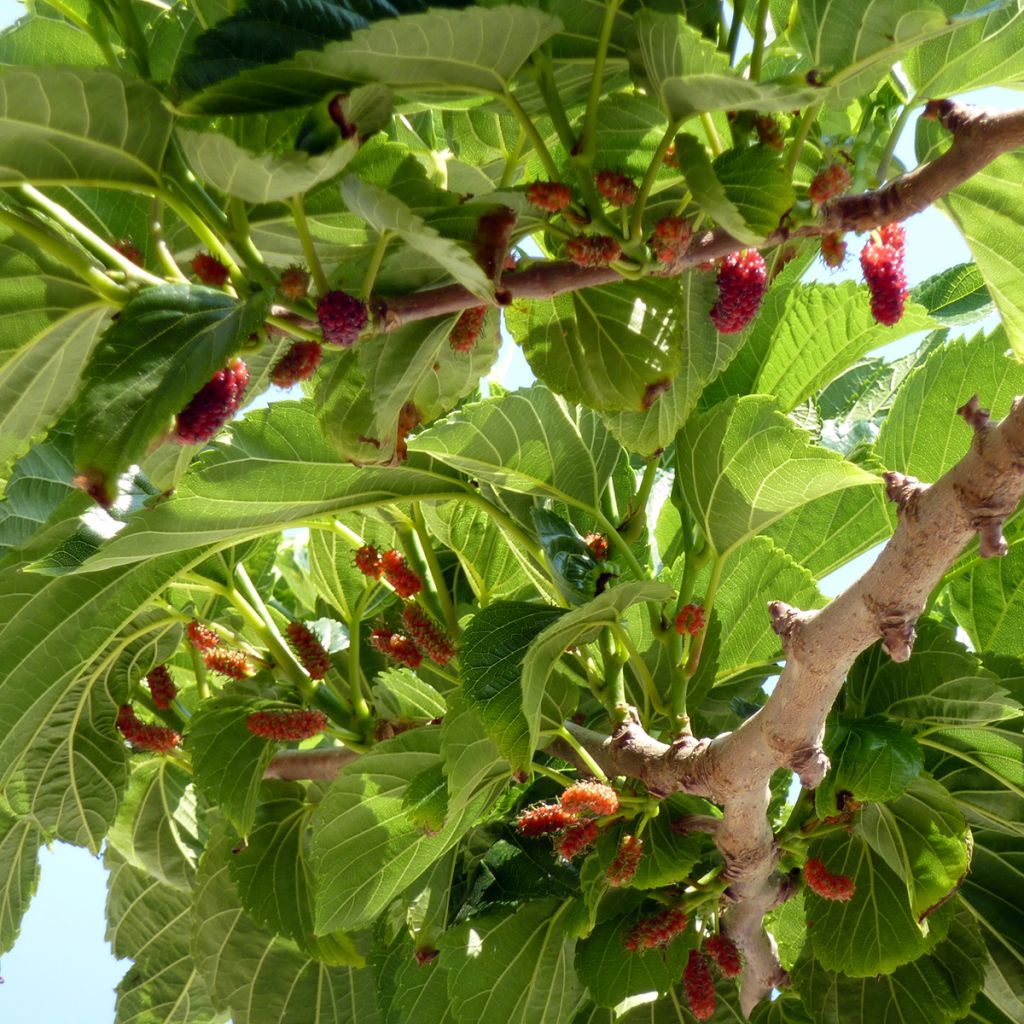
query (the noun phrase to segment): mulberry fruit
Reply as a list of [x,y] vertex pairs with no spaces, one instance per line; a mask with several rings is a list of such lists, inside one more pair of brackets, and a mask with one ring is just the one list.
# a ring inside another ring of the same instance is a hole
[[423,589],[423,584],[421,579],[408,565],[404,557],[395,550],[390,550],[381,555],[381,564],[384,577],[400,597],[404,599],[411,597]]
[[483,326],[487,311],[487,306],[479,306],[464,310],[456,322],[449,337],[450,346],[454,352],[465,353],[473,350]]
[[428,615],[415,605],[407,605],[403,611],[403,620],[406,631],[416,644],[419,649],[438,665],[443,665],[450,661],[455,654],[454,644],[441,627]]
[[629,952],[640,952],[666,946],[687,927],[688,916],[680,908],[666,908],[651,916],[640,920],[625,934],[624,943]]
[[803,867],[804,879],[810,889],[823,899],[844,902],[850,900],[855,893],[855,884],[852,879],[846,876],[835,875],[828,871],[823,862],[816,858],[809,858]]
[[620,842],[613,860],[606,872],[606,876],[609,886],[618,887],[628,884],[636,874],[643,852],[643,839],[632,835],[625,835]]
[[571,825],[556,843],[556,851],[564,861],[570,861],[595,842],[599,834],[598,826],[592,820],[578,824]]
[[571,201],[571,191],[569,186],[558,182],[549,182],[535,181],[528,186],[526,193],[527,200],[532,205],[549,212],[556,213],[565,209]]
[[734,942],[729,937],[721,934],[709,937],[704,944],[704,949],[716,963],[723,976],[730,977],[738,976],[741,972],[742,966],[739,952]]
[[568,240],[565,244],[566,255],[579,266],[586,268],[593,268],[606,266],[621,255],[621,247],[611,236],[593,235]]
[[650,244],[659,262],[669,265],[675,264],[686,251],[692,236],[692,228],[686,219],[682,217],[665,217],[657,222]]
[[845,261],[847,253],[847,244],[844,239],[844,232],[833,232],[821,237],[821,250],[822,258],[826,265],[834,269],[841,267]]
[[368,308],[359,300],[343,291],[337,290],[326,293],[320,300],[317,306],[317,314],[325,342],[344,347],[352,346],[368,322]]
[[204,653],[204,662],[207,668],[233,680],[243,680],[253,674],[252,667],[245,655],[238,651],[220,650],[211,650]]
[[288,388],[312,376],[322,360],[322,347],[318,342],[300,341],[294,343],[274,366],[271,372],[271,382],[281,388]]
[[612,170],[605,170],[598,173],[595,180],[598,190],[613,207],[623,207],[634,204],[638,194],[638,187],[631,178],[619,172]]
[[228,268],[218,260],[207,253],[198,252],[191,262],[191,266],[193,271],[202,283],[214,287],[220,287],[226,284],[230,276]]
[[681,609],[676,618],[675,623],[676,631],[681,635],[688,633],[692,636],[698,635],[705,627],[704,610],[703,606],[695,604],[687,604]]
[[389,658],[402,665],[411,669],[417,669],[422,663],[423,657],[422,653],[411,638],[405,634],[392,631],[384,627],[378,627],[371,632],[370,641],[375,648]]
[[114,250],[131,262],[139,266],[143,266],[144,260],[141,252],[135,244],[129,239],[122,239],[113,245]]
[[597,533],[588,533],[585,538],[585,542],[595,560],[599,562],[607,559],[609,547],[607,538],[603,534]]
[[310,284],[310,273],[298,265],[292,265],[284,270],[278,283],[278,290],[282,297],[295,301],[302,299],[307,295]]
[[555,832],[559,832],[577,823],[577,819],[563,808],[556,805],[543,804],[523,811],[517,820],[517,827],[524,836],[532,837]]
[[880,229],[878,242],[873,238],[864,246],[860,258],[863,274],[871,296],[871,314],[878,323],[888,326],[894,325],[902,318],[907,293],[907,284],[903,264],[905,240],[905,234],[900,224],[890,224]]
[[691,1010],[696,1020],[708,1020],[714,1015],[717,1001],[712,976],[705,957],[699,950],[691,950],[684,973],[683,984]]
[[191,644],[195,649],[203,652],[211,650],[220,645],[220,638],[214,631],[194,620],[186,628],[186,633]]
[[166,666],[161,664],[147,674],[146,679],[154,704],[160,710],[168,710],[177,693],[177,689]]
[[563,809],[573,814],[587,813],[596,816],[604,816],[614,814],[619,808],[618,794],[610,786],[594,781],[580,781],[566,788],[560,796],[560,803]]
[[185,408],[176,417],[176,440],[181,444],[201,443],[210,440],[240,408],[241,399],[249,380],[249,372],[244,360],[236,359],[227,367],[219,371],[193,397]]
[[809,198],[815,203],[820,205],[837,196],[842,195],[851,185],[851,175],[844,165],[837,163],[832,163],[831,165],[818,173],[811,182],[808,191]]
[[726,334],[739,332],[751,322],[761,305],[766,287],[766,268],[764,259],[757,250],[748,249],[726,256],[719,267],[717,278],[719,295],[710,312],[711,321],[720,333]]
[[311,679],[319,680],[324,678],[330,666],[330,657],[316,636],[302,622],[290,622],[286,628],[290,643],[303,666],[309,674]]
[[354,557],[355,565],[362,574],[373,579],[380,579],[384,570],[380,554],[373,545],[365,545],[356,550]]
[[779,151],[783,150],[785,145],[783,133],[777,121],[769,114],[755,117],[753,122],[755,131],[761,144]]
[[138,750],[151,752],[166,753],[180,745],[181,735],[172,728],[143,723],[138,718],[133,708],[129,705],[122,705],[119,709],[116,721],[117,728],[129,743]]
[[322,732],[326,726],[327,719],[323,712],[316,710],[290,709],[273,709],[251,713],[246,720],[246,725],[249,731],[262,738],[280,741],[295,741],[310,738]]

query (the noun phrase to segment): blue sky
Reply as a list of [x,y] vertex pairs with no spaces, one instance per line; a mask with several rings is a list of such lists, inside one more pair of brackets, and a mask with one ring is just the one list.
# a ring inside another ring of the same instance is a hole
[[[0,960],[0,1020],[5,1024],[107,1024],[114,1019],[114,988],[130,963],[113,959],[104,937],[104,910],[106,875],[101,863],[85,851],[60,844],[41,853],[41,882],[13,951]],[[930,210],[908,221],[907,271],[911,286],[955,262],[969,259],[969,252],[953,227],[938,211]],[[821,588],[828,594],[838,593],[875,558],[872,551],[828,579]],[[518,350],[504,352],[501,364],[507,384],[514,386],[525,382],[529,371]],[[969,98],[976,102],[1003,107],[1016,106],[1020,97],[1007,90],[987,90]],[[22,5],[11,0],[0,0],[0,25],[7,25],[22,13]],[[913,163],[912,128],[907,131],[898,153],[909,165]],[[856,259],[852,259],[842,276],[857,277]]]

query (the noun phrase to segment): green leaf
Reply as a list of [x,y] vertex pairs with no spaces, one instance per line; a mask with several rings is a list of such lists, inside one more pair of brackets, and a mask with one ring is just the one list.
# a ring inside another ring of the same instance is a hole
[[648,410],[681,367],[684,324],[674,316],[680,297],[680,281],[649,279],[569,292],[549,300],[521,302],[506,309],[507,327],[523,351],[534,372],[548,387],[570,400],[603,412]]
[[313,806],[306,802],[303,787],[292,783],[265,783],[254,824],[247,837],[245,847],[229,861],[229,869],[241,903],[256,923],[274,933],[292,939],[304,953],[329,965],[363,966],[363,959],[347,935],[339,932],[321,936],[315,934],[313,924],[313,874],[309,859],[308,828]]
[[10,186],[28,182],[36,186],[66,183],[136,185],[152,188],[159,182],[159,172],[170,134],[172,117],[156,89],[137,79],[126,78],[109,70],[58,68],[16,68],[0,74],[0,185]]
[[778,154],[765,147],[728,150],[711,163],[703,146],[695,137],[682,132],[676,139],[677,160],[695,201],[704,213],[745,245],[758,245],[777,229],[783,216],[794,204],[795,194]]
[[981,770],[1003,785],[1020,794],[1024,787],[1024,737],[1019,730],[962,726],[937,730],[927,735],[926,745],[943,753],[954,756],[966,764]]
[[894,972],[872,977],[849,977],[833,972],[809,956],[803,957],[794,972],[794,983],[816,1024],[846,1024],[852,1006],[867,1021],[879,1024],[951,1024],[963,1017],[979,992],[983,979],[985,950],[972,923],[961,913],[954,920],[947,939],[940,943],[929,953],[899,967]]
[[392,667],[379,674],[373,684],[374,706],[386,717],[415,721],[442,718],[447,710],[447,702],[430,684],[420,679],[409,669]]
[[726,400],[705,413],[692,416],[677,441],[677,474],[687,505],[718,554],[727,553],[792,510],[812,500],[848,487],[879,483],[878,479],[844,460],[840,456],[810,443],[810,437],[779,412],[772,398],[754,395]]
[[831,763],[827,776],[815,792],[815,807],[819,817],[835,815],[841,808],[838,795],[847,794],[862,802],[870,801],[884,803],[901,795],[922,770],[924,765],[923,751],[911,736],[903,731],[899,725],[881,716],[874,716],[869,718],[850,720],[839,719],[828,729],[824,746]]
[[622,451],[593,412],[572,407],[539,385],[467,406],[416,436],[409,450],[422,451],[464,473],[498,487],[527,494],[549,497],[587,508],[599,508],[601,497]]
[[811,843],[808,856],[822,860],[832,874],[845,876],[853,880],[856,892],[849,902],[826,901],[809,889],[805,889],[805,903],[811,946],[815,959],[823,968],[857,978],[887,974],[927,953],[944,934],[943,924],[948,926],[948,916],[943,909],[928,918],[928,927],[922,929],[911,909],[905,882],[871,846],[858,835],[849,836],[844,833],[834,833]]
[[[673,830],[673,822],[683,815],[712,813],[712,808],[704,801],[693,797],[676,795],[662,802],[659,815],[650,821],[642,836],[643,853],[629,886],[640,890],[657,889],[676,884],[687,877],[711,845],[707,837],[698,833],[680,834]],[[605,881],[604,871],[610,866],[617,849],[617,842],[600,845],[602,871],[600,878]],[[631,826],[624,826],[620,835],[630,831]]]
[[247,836],[255,820],[257,802],[263,773],[274,753],[274,745],[249,731],[246,725],[247,715],[257,709],[250,698],[235,694],[222,694],[203,702],[190,720],[186,736],[186,747],[191,753],[196,787],[206,800],[221,807],[226,817],[243,837]]
[[561,1024],[575,1012],[584,994],[571,964],[576,944],[564,929],[568,904],[547,900],[527,903],[514,910],[478,917],[446,933],[442,939],[440,965],[449,971],[449,991],[455,1015],[461,1020],[490,1020],[521,1024]]
[[47,15],[42,9],[36,9],[31,16],[22,18],[4,30],[0,37],[0,65],[76,65],[84,67],[93,67],[105,63],[102,50],[86,32],[64,19]]
[[776,396],[781,408],[791,410],[814,395],[865,354],[888,343],[932,326],[932,322],[921,307],[911,304],[906,307],[903,317],[895,327],[885,327],[876,323],[870,312],[865,290],[851,281],[838,285],[806,285],[793,291],[772,338],[771,345],[753,391]]
[[341,928],[358,928],[371,922],[381,910],[459,840],[482,806],[480,800],[454,810],[441,832],[428,836],[408,819],[403,802],[407,786],[421,772],[441,764],[439,730],[415,728],[379,745],[346,768],[327,791],[313,821],[313,861],[318,881],[315,928],[321,933]]
[[890,804],[870,803],[854,816],[854,833],[865,840],[903,880],[909,890],[911,911],[918,921],[922,921],[957,890],[968,870],[969,858],[966,824],[962,814],[944,787],[925,776],[913,782],[904,794]]
[[1011,545],[1005,557],[976,560],[968,571],[956,576],[949,587],[951,606],[958,623],[965,629],[976,649],[981,650],[1016,655],[1024,648],[1024,540]]
[[12,949],[20,931],[21,921],[36,890],[39,878],[38,852],[43,839],[31,818],[25,817],[16,818],[0,808],[0,953],[5,953]]
[[981,676],[949,680],[938,684],[928,693],[896,700],[887,709],[888,714],[909,723],[927,726],[985,724],[1019,718],[1024,712],[1020,703],[1009,696],[1009,692],[992,680]]
[[605,414],[603,418],[609,430],[629,450],[647,456],[667,446],[686,422],[695,407],[705,385],[712,381],[728,364],[746,338],[745,332],[725,335],[718,333],[708,315],[717,297],[717,287],[712,275],[688,273],[678,279],[674,322],[679,326],[672,340],[678,345],[681,365],[667,389],[656,398],[650,408],[644,412],[629,411]]
[[76,408],[75,465],[111,502],[116,494],[116,477],[143,456],[150,443],[168,429],[172,417],[227,363],[267,314],[271,296],[261,293],[241,305],[219,290],[183,285],[167,285],[144,289],[124,307],[117,321],[108,329],[85,371],[82,391]]
[[199,868],[193,918],[192,953],[196,964],[207,983],[218,1007],[230,1009],[233,1024],[338,1024],[339,1020],[370,1024],[380,1024],[371,970],[328,966],[299,953],[291,943],[264,932],[244,913],[229,868],[233,842],[224,830],[213,834]]
[[961,263],[932,276],[913,289],[910,294],[911,300],[925,308],[931,317],[946,325],[962,325],[972,323],[988,315],[993,310],[993,303],[977,266],[972,263]]
[[750,110],[761,111],[787,111],[799,108],[817,99],[819,90],[808,86],[796,75],[794,80],[756,82],[743,77],[730,67],[729,57],[680,16],[644,10],[634,20],[644,70],[662,104],[674,121],[700,112]]
[[[1024,13],[1016,3],[997,2],[982,5],[978,10],[979,17],[970,19],[947,36],[915,48],[902,58],[901,66],[919,97],[934,97],[969,91],[989,85],[1007,84],[1019,81],[1024,73],[1024,56],[1020,47],[1024,30]],[[969,8],[975,7],[975,0],[940,0],[942,9],[951,15],[970,14]]]
[[456,692],[452,697],[441,727],[441,751],[444,769],[448,782],[450,812],[463,807],[476,798],[478,794],[507,779],[510,770],[507,762],[503,759],[476,712],[464,696]]
[[179,889],[190,890],[194,879],[198,853],[201,843],[198,811],[190,774],[179,765],[164,758],[157,758],[135,766],[117,817],[106,840],[131,864],[162,882]]
[[341,182],[341,195],[349,210],[368,224],[379,234],[388,233],[396,235],[412,248],[433,260],[452,275],[453,279],[484,300],[492,298],[494,287],[481,267],[469,252],[457,243],[440,235],[402,201],[384,190],[349,174]]
[[460,658],[463,692],[479,716],[503,757],[510,762],[513,770],[528,771],[536,738],[531,736],[530,723],[524,711],[522,676],[523,663],[531,644],[544,629],[564,614],[562,609],[521,602],[500,602],[481,609],[471,620],[462,640]]

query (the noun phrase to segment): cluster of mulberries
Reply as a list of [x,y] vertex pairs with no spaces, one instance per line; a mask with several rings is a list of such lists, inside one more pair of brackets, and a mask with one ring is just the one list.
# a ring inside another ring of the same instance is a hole
[[595,781],[580,781],[569,786],[562,793],[559,801],[562,808],[569,813],[575,815],[585,814],[600,817],[616,813],[620,805],[618,795],[612,787]]
[[383,553],[380,558],[380,562],[384,578],[401,598],[406,599],[412,597],[423,589],[423,582],[417,573],[409,567],[404,557],[395,550],[390,550]]
[[205,252],[198,252],[191,262],[191,266],[193,271],[202,283],[214,287],[220,287],[226,284],[230,276],[229,269],[217,259]]
[[154,704],[159,710],[168,710],[178,691],[165,664],[156,667],[147,674],[146,679]]
[[291,265],[283,271],[278,283],[278,291],[285,298],[296,301],[305,297],[309,291],[310,281],[310,275],[308,271],[297,265]]
[[556,842],[555,849],[561,859],[567,862],[572,860],[595,842],[599,834],[598,826],[592,821],[584,821],[568,827]]
[[624,936],[624,946],[631,952],[641,952],[666,946],[687,927],[688,919],[686,914],[681,908],[669,907],[639,921]]
[[593,818],[613,814],[619,809],[619,799],[615,790],[604,784],[591,781],[582,781],[567,787],[561,795],[559,804],[541,804],[524,810],[517,820],[517,827],[523,835],[534,837],[546,834],[555,834],[555,850],[563,860],[570,861],[595,842],[599,834],[599,826]]
[[368,312],[364,303],[343,291],[335,290],[327,293],[318,301],[317,314],[325,342],[344,347],[352,346],[368,322]]
[[436,664],[443,665],[450,661],[456,653],[452,640],[436,622],[416,605],[410,604],[403,609],[403,621],[406,633],[412,638],[418,648]]
[[309,341],[294,342],[271,370],[271,382],[281,388],[288,388],[311,377],[321,363],[323,351],[320,343]]
[[741,972],[742,966],[739,952],[734,942],[728,937],[722,934],[717,934],[706,939],[704,943],[704,950],[710,955],[717,965],[723,976],[730,977],[737,977]]
[[833,163],[818,173],[811,182],[808,191],[809,198],[815,203],[820,205],[833,198],[843,194],[851,185],[851,175],[844,165],[837,163]]
[[597,174],[595,180],[598,191],[613,207],[621,207],[630,205],[634,203],[638,194],[638,187],[632,179],[618,171],[610,170],[603,170]]
[[423,655],[412,638],[403,633],[393,631],[383,626],[375,628],[370,634],[370,643],[380,652],[395,662],[411,669],[417,669],[422,663]]
[[698,950],[691,950],[684,973],[683,984],[692,1013],[697,1020],[708,1020],[713,1016],[716,1008],[716,997],[712,975],[704,954]]
[[613,860],[606,872],[606,878],[609,885],[613,887],[620,887],[629,883],[636,874],[643,852],[643,839],[632,835],[625,835],[620,842]]
[[607,559],[609,548],[608,540],[603,534],[597,533],[588,533],[585,538],[585,542],[591,554],[596,561],[604,561]]
[[326,726],[327,719],[323,712],[317,710],[295,709],[272,709],[251,713],[246,720],[246,725],[249,731],[262,738],[279,741],[296,741],[310,738],[322,732]]
[[579,266],[586,268],[605,267],[621,255],[621,247],[619,243],[609,236],[599,235],[591,235],[568,240],[565,244],[565,252],[569,259]]
[[843,902],[848,901],[855,895],[855,882],[847,876],[835,875],[828,871],[823,862],[816,858],[811,858],[806,861],[803,869],[804,879],[810,889],[823,899]]
[[844,233],[837,231],[824,235],[820,241],[822,258],[826,265],[834,269],[841,267],[845,261],[847,253],[847,244],[844,239]]
[[766,266],[763,258],[758,250],[748,249],[727,255],[719,266],[717,280],[719,295],[710,312],[711,321],[720,333],[736,333],[748,325],[757,313],[763,300],[767,284]]
[[204,655],[204,662],[207,668],[230,679],[238,681],[245,679],[253,674],[253,669],[248,659],[242,652],[218,649],[207,651]]
[[534,181],[528,187],[526,193],[527,201],[532,205],[549,212],[556,213],[565,209],[571,201],[571,190],[568,185],[557,182]]
[[878,323],[888,326],[894,325],[901,319],[908,291],[903,262],[905,250],[905,231],[899,223],[883,226],[867,243],[861,252],[860,261],[865,280],[871,295],[871,314]]
[[191,644],[197,651],[204,652],[212,650],[220,644],[220,637],[212,630],[193,619],[186,628],[186,634]]
[[241,399],[249,380],[249,372],[244,360],[236,359],[227,367],[219,371],[193,397],[185,408],[176,416],[176,439],[180,444],[202,443],[213,437],[220,429],[240,408]]
[[692,236],[692,227],[684,217],[669,217],[663,218],[656,223],[653,235],[649,243],[659,262],[669,265],[675,264],[686,251]]
[[461,353],[466,353],[473,350],[484,324],[487,311],[487,306],[478,306],[464,310],[456,322],[449,337],[449,343],[452,350]]
[[116,720],[117,728],[129,743],[138,750],[161,753],[165,753],[180,745],[181,737],[177,731],[171,728],[144,723],[138,718],[133,708],[128,704],[120,706]]
[[288,624],[286,631],[291,645],[301,663],[308,673],[311,679],[319,680],[324,678],[330,666],[330,657],[316,636],[301,622],[293,621]]
[[679,612],[675,621],[675,627],[678,634],[682,635],[687,633],[691,636],[697,636],[705,627],[704,609],[702,605],[692,604],[686,604]]

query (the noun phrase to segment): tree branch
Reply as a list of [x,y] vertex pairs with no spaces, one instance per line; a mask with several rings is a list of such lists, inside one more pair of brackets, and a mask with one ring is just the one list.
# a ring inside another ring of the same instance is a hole
[[[838,231],[863,231],[919,213],[972,177],[999,156],[1024,145],[1024,109],[1001,112],[941,99],[927,106],[925,116],[935,117],[952,135],[953,143],[944,154],[875,191],[837,198],[822,206],[818,221],[791,229],[783,224],[762,243],[763,249],[777,246],[791,237],[819,236]],[[569,262],[551,261],[502,276],[498,304],[505,305],[518,299],[547,299],[566,292],[617,282],[624,279],[611,267],[583,268]],[[479,298],[460,285],[451,285],[391,298],[375,298],[373,305],[380,330],[391,331],[411,322],[456,312],[480,304]],[[679,258],[666,276],[673,276],[709,260],[717,259],[745,246],[720,228],[695,238],[687,253]]]
[[279,779],[293,781],[307,780],[330,781],[337,777],[343,767],[357,760],[360,753],[346,748],[335,748],[320,750],[292,750],[280,752],[273,757],[264,772],[264,779]]

